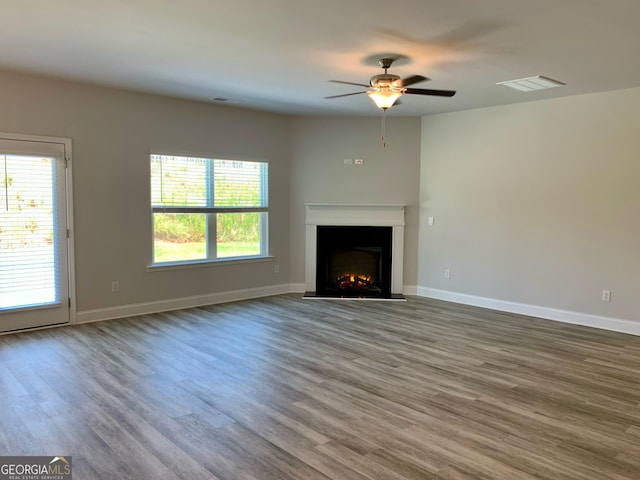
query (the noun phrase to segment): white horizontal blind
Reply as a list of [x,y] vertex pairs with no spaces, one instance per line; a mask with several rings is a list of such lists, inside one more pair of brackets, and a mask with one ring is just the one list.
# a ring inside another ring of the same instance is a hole
[[220,207],[266,207],[268,202],[267,195],[267,172],[266,163],[258,162],[219,160],[213,160],[214,174],[214,205]]
[[57,286],[58,259],[55,247],[56,222],[55,181],[56,170],[54,158],[35,156],[0,154],[0,310],[57,304],[60,300]]
[[153,212],[181,212],[204,213],[243,211],[266,211],[268,206],[268,164],[263,162],[211,159],[161,155],[151,155],[151,187]]
[[152,205],[170,207],[183,206],[204,207],[208,206],[208,180],[207,176],[211,160],[199,158],[180,157],[161,155],[151,155],[151,177]]

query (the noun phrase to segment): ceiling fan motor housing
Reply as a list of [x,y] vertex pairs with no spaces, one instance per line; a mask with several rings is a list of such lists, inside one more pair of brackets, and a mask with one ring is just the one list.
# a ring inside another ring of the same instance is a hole
[[385,73],[372,76],[370,80],[371,86],[379,88],[384,87],[391,87],[402,88],[401,77],[397,75]]

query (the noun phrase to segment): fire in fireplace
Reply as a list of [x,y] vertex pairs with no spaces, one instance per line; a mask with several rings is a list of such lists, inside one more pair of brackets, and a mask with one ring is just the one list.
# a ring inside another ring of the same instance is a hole
[[356,273],[342,273],[338,275],[336,280],[336,284],[339,289],[347,290],[351,289],[358,290],[368,290],[373,288],[373,277],[366,274]]
[[344,226],[318,226],[317,235],[316,296],[335,297],[366,297],[391,298],[391,261],[392,227]]

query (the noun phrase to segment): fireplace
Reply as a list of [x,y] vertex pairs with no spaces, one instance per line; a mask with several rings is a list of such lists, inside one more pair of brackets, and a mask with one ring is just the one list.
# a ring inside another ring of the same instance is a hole
[[391,294],[391,257],[392,227],[358,226],[318,226],[317,235],[316,295],[323,296],[352,297],[370,297],[389,298]]
[[305,298],[384,299],[402,300],[402,262],[404,223],[404,205],[347,205],[307,204],[306,269],[306,289]]

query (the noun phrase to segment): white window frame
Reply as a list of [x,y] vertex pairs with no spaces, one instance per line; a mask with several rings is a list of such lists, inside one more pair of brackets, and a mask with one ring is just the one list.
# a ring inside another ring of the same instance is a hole
[[[148,157],[150,162],[153,156],[164,156],[194,158],[209,160],[219,160],[235,162],[252,162],[266,164],[266,182],[262,184],[262,188],[266,190],[263,194],[266,199],[266,205],[259,207],[224,207],[208,206],[204,207],[188,206],[181,207],[173,206],[154,206],[152,196],[150,195],[152,229],[151,230],[152,262],[148,270],[158,270],[179,267],[186,268],[204,266],[219,263],[242,263],[268,260],[272,258],[269,254],[268,227],[269,205],[269,163],[266,159],[252,158],[246,158],[184,153],[178,153],[163,151],[152,151]],[[207,248],[207,258],[203,259],[183,260],[164,262],[156,262],[154,256],[155,243],[153,223],[153,217],[155,213],[198,213],[207,214],[206,238]],[[231,257],[217,257],[217,249],[216,232],[217,228],[216,217],[217,213],[260,213],[260,253],[256,255],[251,255]],[[214,177],[208,177],[209,189]],[[151,181],[151,171],[148,177]]]

